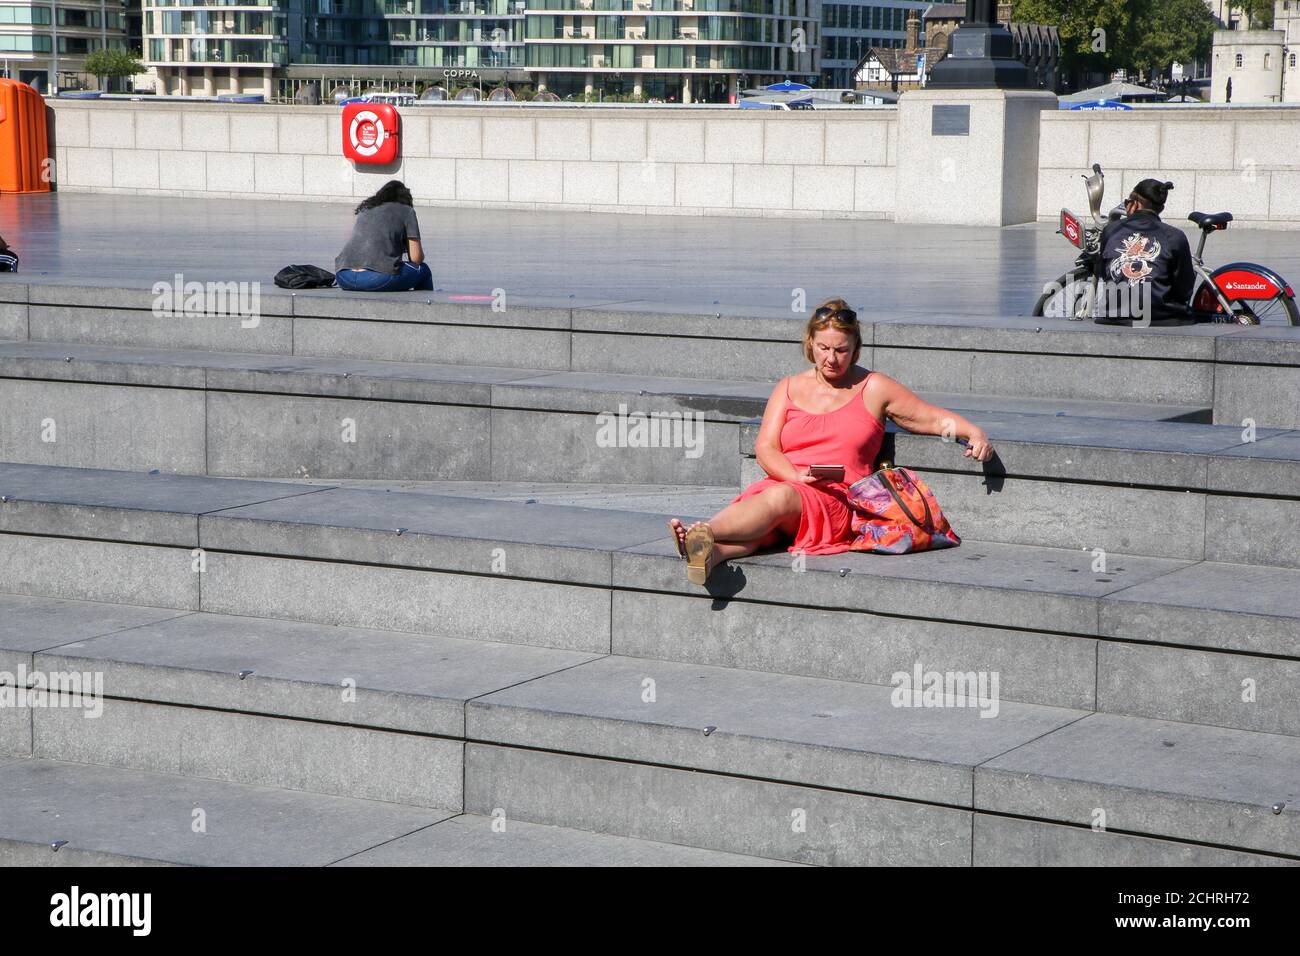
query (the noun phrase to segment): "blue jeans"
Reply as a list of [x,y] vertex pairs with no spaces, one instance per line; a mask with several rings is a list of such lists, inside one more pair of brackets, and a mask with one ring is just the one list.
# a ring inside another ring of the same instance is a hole
[[433,289],[433,281],[430,268],[425,262],[417,266],[409,262],[403,262],[400,271],[394,275],[371,270],[341,270],[336,273],[336,282],[341,289],[352,291],[409,291],[414,290],[427,291]]

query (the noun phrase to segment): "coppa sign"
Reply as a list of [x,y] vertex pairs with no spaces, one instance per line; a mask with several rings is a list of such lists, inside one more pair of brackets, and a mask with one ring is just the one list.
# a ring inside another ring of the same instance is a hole
[[399,113],[391,104],[361,102],[345,104],[342,116],[342,142],[344,156],[356,163],[377,164],[388,164],[397,160],[400,125]]

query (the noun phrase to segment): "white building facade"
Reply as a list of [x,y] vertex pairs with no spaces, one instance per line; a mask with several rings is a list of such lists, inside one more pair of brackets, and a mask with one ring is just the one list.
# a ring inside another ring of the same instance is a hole
[[[1240,16],[1235,22],[1236,28],[1215,31],[1212,58],[1211,102],[1258,103],[1300,102],[1300,0],[1275,0],[1272,30],[1251,29],[1248,17]],[[1237,13],[1225,5],[1224,13]]]
[[1290,103],[1300,102],[1300,0],[1276,0],[1274,17],[1274,28],[1283,34],[1283,56],[1282,101]]

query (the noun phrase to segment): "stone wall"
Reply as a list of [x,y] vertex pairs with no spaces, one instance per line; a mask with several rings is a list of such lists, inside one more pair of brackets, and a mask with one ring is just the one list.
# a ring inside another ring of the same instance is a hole
[[421,204],[697,215],[710,214],[884,219],[893,213],[896,113],[893,108],[813,112],[741,111],[735,108],[583,108],[444,106],[402,110],[402,159],[393,166],[356,167],[342,156],[340,114],[338,108],[122,101],[53,101],[58,185],[61,190],[352,202],[392,177],[404,179]]
[[1086,214],[1087,202],[1081,176],[1089,172],[1092,163],[1101,163],[1107,178],[1106,209],[1121,202],[1135,183],[1148,176],[1175,182],[1165,218],[1184,218],[1190,211],[1232,211],[1236,219],[1260,225],[1300,226],[1300,109],[1289,107],[1257,108],[1235,107],[1170,107],[1137,109],[1127,112],[1086,112],[1056,111],[1044,113],[1039,142],[1039,219],[1056,219],[1062,206]]
[[[444,106],[403,110],[403,158],[392,167],[357,167],[342,157],[339,111],[332,107],[53,100],[58,186],[62,190],[353,202],[393,176],[405,179],[421,204],[664,214],[829,218],[894,218],[899,114],[894,107],[848,110],[772,112],[720,107],[611,108]],[[1053,221],[1062,206],[1086,211],[1081,177],[1097,161],[1107,172],[1109,204],[1118,203],[1137,180],[1151,175],[1175,181],[1169,213],[1231,210],[1239,220],[1258,225],[1300,227],[1300,108],[1205,107],[1143,107],[1129,112],[1044,111],[1038,145],[1037,217]],[[962,209],[954,207],[952,223],[970,221]],[[924,166],[932,157],[918,156],[909,161]]]

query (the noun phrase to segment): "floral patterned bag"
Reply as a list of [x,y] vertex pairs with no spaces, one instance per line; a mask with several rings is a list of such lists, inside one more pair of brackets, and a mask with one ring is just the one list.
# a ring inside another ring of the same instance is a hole
[[891,554],[900,554],[959,546],[960,539],[943,514],[931,490],[912,470],[885,464],[881,469],[853,484],[848,490],[848,500],[852,509],[851,526],[855,536],[851,550]]

